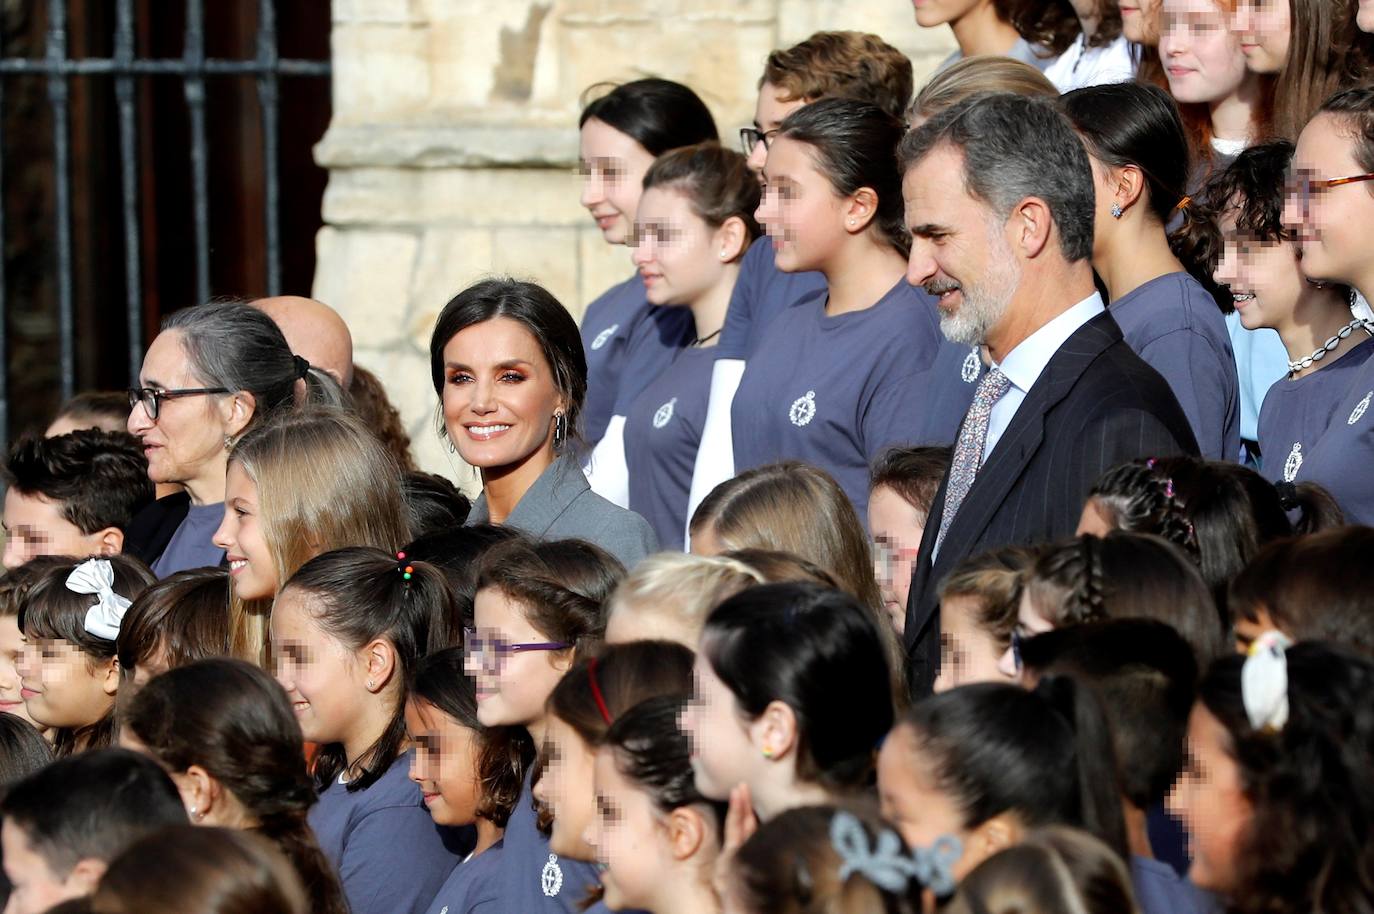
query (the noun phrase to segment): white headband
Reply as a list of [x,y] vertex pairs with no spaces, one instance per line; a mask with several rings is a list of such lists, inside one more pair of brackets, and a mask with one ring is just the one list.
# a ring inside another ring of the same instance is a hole
[[1285,651],[1293,642],[1279,631],[1266,631],[1253,641],[1241,672],[1241,687],[1243,704],[1250,724],[1257,731],[1281,731],[1287,723],[1289,712],[1287,663]]
[[111,563],[106,559],[92,558],[78,565],[66,578],[66,589],[75,593],[95,596],[98,600],[87,612],[84,622],[84,630],[93,636],[110,641],[116,641],[123,618],[132,601],[113,591],[114,577]]

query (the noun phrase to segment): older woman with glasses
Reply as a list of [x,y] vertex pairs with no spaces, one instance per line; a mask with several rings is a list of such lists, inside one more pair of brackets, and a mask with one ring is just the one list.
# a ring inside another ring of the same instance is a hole
[[292,353],[278,327],[267,315],[241,302],[210,303],[178,312],[167,319],[145,355],[137,387],[129,390],[128,430],[141,440],[153,483],[180,483],[184,491],[159,500],[135,518],[126,536],[126,550],[150,563],[160,578],[187,568],[221,564],[225,553],[210,540],[222,520],[228,456],[234,442],[266,415],[295,404],[298,381],[304,381],[309,400],[339,404],[342,396],[334,380]]

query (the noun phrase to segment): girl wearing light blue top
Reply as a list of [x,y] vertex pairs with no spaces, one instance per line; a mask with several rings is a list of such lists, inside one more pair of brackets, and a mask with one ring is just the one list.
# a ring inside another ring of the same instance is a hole
[[636,222],[634,259],[646,284],[650,302],[690,312],[696,328],[692,345],[676,354],[672,362],[631,402],[625,424],[625,448],[631,508],[649,520],[663,548],[683,549],[689,492],[708,405],[715,351],[744,253],[760,231],[753,214],[759,202],[760,188],[743,155],[712,143],[676,150],[659,158],[648,171]]
[[[609,245],[626,245],[630,236],[646,170],[656,157],[678,147],[718,140],[718,131],[708,108],[690,88],[667,80],[652,78],[623,83],[586,104],[579,119],[579,168],[584,180],[581,200]],[[602,440],[614,417],[624,417],[627,397],[637,393],[639,380],[658,372],[675,351],[691,339],[691,322],[685,313],[652,307],[646,298],[644,284],[637,274],[607,290],[587,306],[582,325],[589,380],[583,432],[592,445]]]
[[1185,194],[1188,177],[1188,140],[1176,105],[1166,92],[1154,86],[1126,83],[1079,89],[1064,96],[1065,110],[1088,149],[1094,176],[1097,201],[1092,264],[1108,290],[1109,308],[1130,347],[1165,378],[1187,417],[1204,458],[1238,461],[1240,454],[1240,408],[1237,370],[1223,313],[1213,292],[1202,283],[1211,284],[1210,266],[1181,243],[1172,243],[1164,228],[1176,211],[1191,206]]
[[[828,290],[781,313],[768,326],[746,368],[731,409],[736,471],[786,459],[799,459],[828,471],[840,484],[862,518],[866,516],[869,462],[890,444],[951,443],[972,396],[972,383],[953,388],[954,394],[931,403],[936,358],[945,344],[933,299],[906,282],[906,252],[909,245],[895,149],[904,128],[898,119],[866,102],[831,97],[789,114],[768,153],[762,202],[757,213],[772,240],[778,269],[785,271],[817,270],[826,276]],[[965,348],[952,371],[969,355]]]

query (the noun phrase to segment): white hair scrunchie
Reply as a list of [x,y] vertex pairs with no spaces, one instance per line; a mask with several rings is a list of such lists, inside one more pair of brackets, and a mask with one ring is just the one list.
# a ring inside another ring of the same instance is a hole
[[1254,640],[1242,668],[1241,677],[1242,700],[1250,725],[1257,731],[1281,731],[1287,723],[1289,713],[1287,660],[1285,652],[1293,643],[1288,637],[1277,631],[1266,631]]
[[132,602],[113,590],[114,576],[112,565],[107,559],[92,558],[78,565],[68,576],[65,583],[68,590],[75,593],[95,596],[98,600],[87,612],[84,622],[85,632],[111,642],[117,639],[123,618]]

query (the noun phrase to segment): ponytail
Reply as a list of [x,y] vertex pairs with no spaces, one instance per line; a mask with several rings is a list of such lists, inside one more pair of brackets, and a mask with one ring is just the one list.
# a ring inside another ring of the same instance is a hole
[[1282,482],[1275,485],[1283,509],[1291,514],[1296,512],[1298,517],[1294,524],[1294,532],[1303,535],[1342,526],[1345,522],[1344,513],[1332,495],[1321,485],[1309,482],[1297,483]]
[[338,877],[333,867],[320,847],[313,831],[309,825],[305,808],[262,818],[254,830],[273,842],[291,864],[299,877],[310,901],[312,914],[349,914],[349,908]]

